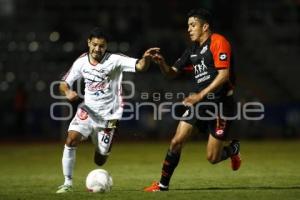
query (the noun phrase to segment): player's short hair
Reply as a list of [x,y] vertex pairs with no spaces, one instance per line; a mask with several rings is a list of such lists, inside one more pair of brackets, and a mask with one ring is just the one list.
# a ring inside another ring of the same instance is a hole
[[88,38],[88,39],[97,38],[105,38],[103,39],[107,40],[107,36],[103,30],[99,27],[94,27],[90,32]]
[[212,17],[211,13],[208,10],[201,8],[197,9],[194,9],[190,11],[189,11],[187,16],[188,18],[191,17],[196,17],[201,20],[205,23],[208,23],[211,27],[212,25]]

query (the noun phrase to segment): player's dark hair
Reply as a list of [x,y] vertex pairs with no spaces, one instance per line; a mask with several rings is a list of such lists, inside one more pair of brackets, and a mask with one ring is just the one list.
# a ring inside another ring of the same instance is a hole
[[208,23],[211,27],[212,25],[212,17],[211,13],[208,10],[201,8],[197,9],[194,9],[190,11],[189,12],[187,16],[188,18],[191,17],[196,17],[200,19],[201,21],[202,19],[204,23]]
[[90,32],[88,38],[89,39],[91,39],[95,37],[96,38],[105,38],[103,39],[107,40],[107,36],[102,29],[98,27],[94,27]]

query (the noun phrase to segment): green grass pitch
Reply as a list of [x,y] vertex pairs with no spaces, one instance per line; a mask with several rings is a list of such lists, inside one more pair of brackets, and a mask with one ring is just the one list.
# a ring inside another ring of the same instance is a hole
[[149,185],[153,181],[159,179],[163,159],[169,143],[123,142],[115,142],[110,158],[103,168],[110,172],[114,181],[113,191],[105,194],[88,193],[85,188],[85,178],[90,170],[97,168],[92,161],[94,147],[89,143],[81,144],[77,151],[77,160],[74,175],[74,192],[66,194],[55,194],[56,189],[63,181],[61,169],[61,157],[63,145],[55,143],[51,144],[0,144],[0,200],[53,200],[57,199],[68,200],[99,200],[103,199],[108,200],[112,199],[127,200],[139,199],[143,200],[152,199],[167,200],[184,199],[189,200],[193,199],[210,200],[224,199],[237,200],[263,200],[267,199],[276,200],[300,199],[300,140],[294,141],[242,141],[242,154],[243,164],[240,170],[234,172],[230,169],[229,160],[213,166],[207,162],[205,156],[205,142],[187,142],[182,153],[181,161],[174,174],[169,192],[147,193],[142,191],[143,187]]

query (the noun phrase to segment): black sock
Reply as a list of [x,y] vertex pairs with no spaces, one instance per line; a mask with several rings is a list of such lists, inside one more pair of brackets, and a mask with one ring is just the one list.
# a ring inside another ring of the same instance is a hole
[[172,175],[179,162],[180,157],[180,153],[175,153],[168,150],[166,157],[164,161],[162,169],[162,173],[160,181],[160,183],[164,185],[164,186],[168,186]]
[[225,146],[223,149],[221,157],[221,160],[225,160],[231,156],[233,155],[233,150],[231,146],[229,145],[230,146]]
[[233,155],[234,155],[238,154],[239,150],[239,142],[237,140],[233,140],[233,142],[229,145],[224,147],[222,152],[221,159],[221,160],[225,160]]
[[231,144],[230,145],[231,149],[232,147],[232,155],[237,155],[239,153],[240,149],[240,144],[238,140],[232,140]]

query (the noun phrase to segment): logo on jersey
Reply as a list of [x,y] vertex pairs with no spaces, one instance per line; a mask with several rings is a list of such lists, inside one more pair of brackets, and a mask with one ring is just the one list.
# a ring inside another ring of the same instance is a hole
[[208,48],[207,44],[206,46],[204,46],[200,52],[200,54],[204,54],[208,49]]
[[[204,58],[202,58],[201,61],[201,63],[193,66],[194,68],[195,75],[202,73],[207,71],[207,66],[205,65]],[[203,75],[205,75],[204,73]]]
[[[94,93],[97,97],[98,96],[102,93],[103,95],[109,88],[110,82],[111,81],[109,75],[108,76],[108,71],[104,70],[91,69],[91,70],[84,69],[83,72],[87,89],[92,92],[96,92]],[[99,93],[100,91],[101,93]]]
[[226,53],[220,53],[219,55],[219,59],[222,61],[226,61],[228,56],[227,55]]

